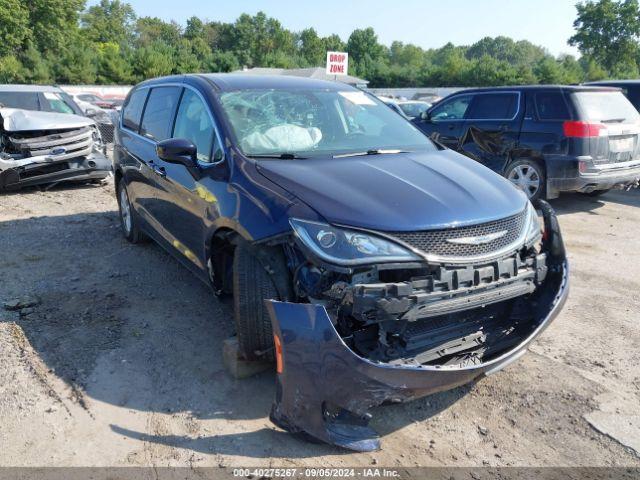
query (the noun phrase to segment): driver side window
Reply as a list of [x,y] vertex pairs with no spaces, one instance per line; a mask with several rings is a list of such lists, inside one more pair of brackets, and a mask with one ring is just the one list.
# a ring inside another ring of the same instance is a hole
[[[197,147],[197,157],[198,161],[208,163],[218,161],[222,159],[222,151],[216,140],[215,131],[208,108],[197,94],[189,89],[185,89],[180,104],[177,114],[174,127],[173,138],[182,138],[190,140]],[[212,147],[215,141],[215,148]]]
[[437,106],[432,109],[430,119],[435,122],[440,121],[457,120],[461,120],[463,119],[471,101],[473,95],[462,95],[451,99]]

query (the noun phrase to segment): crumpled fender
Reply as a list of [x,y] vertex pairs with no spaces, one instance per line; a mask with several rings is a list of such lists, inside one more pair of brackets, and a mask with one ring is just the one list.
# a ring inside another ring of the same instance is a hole
[[568,266],[559,227],[553,211],[545,201],[538,206],[543,212],[546,230],[543,248],[550,253],[551,264],[534,312],[538,320],[536,329],[518,345],[500,356],[482,364],[469,366],[416,366],[375,363],[354,353],[344,342],[334,327],[326,310],[322,305],[289,303],[266,300],[276,340],[278,364],[276,397],[270,417],[275,424],[292,433],[304,433],[324,442],[357,451],[368,451],[380,449],[378,434],[368,426],[369,409],[387,402],[407,401],[465,384],[475,379],[498,371],[522,356],[531,342],[543,331],[562,309],[568,295]]

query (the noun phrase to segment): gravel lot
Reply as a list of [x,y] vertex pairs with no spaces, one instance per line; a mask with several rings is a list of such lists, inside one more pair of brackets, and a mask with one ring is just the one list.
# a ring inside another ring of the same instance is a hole
[[36,305],[12,311],[0,308],[0,466],[117,466],[135,465],[228,466],[480,466],[531,465],[640,466],[640,248],[640,191],[611,192],[599,199],[569,194],[552,203],[558,211],[571,263],[572,291],[564,311],[520,362],[475,384],[406,404],[376,408],[373,425],[383,436],[381,452],[355,454],[324,445],[306,443],[272,426],[267,417],[274,392],[274,375],[270,371],[246,380],[233,380],[222,367],[221,342],[233,333],[230,304],[217,301],[206,287],[156,245],[130,246],[120,235],[112,183],[102,186],[56,187],[48,191],[32,190],[0,196],[0,301],[35,295]]

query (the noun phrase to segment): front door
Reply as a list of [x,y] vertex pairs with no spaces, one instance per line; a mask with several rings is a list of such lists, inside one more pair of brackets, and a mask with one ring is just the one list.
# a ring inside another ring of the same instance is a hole
[[428,119],[418,118],[414,121],[416,126],[436,141],[454,150],[458,150],[459,141],[463,133],[464,121],[465,115],[473,96],[470,94],[460,94],[444,100],[429,110]]
[[204,100],[195,90],[185,88],[177,111],[172,138],[182,138],[190,140],[197,147],[198,172],[191,171],[184,165],[158,160],[158,167],[161,175],[158,181],[161,188],[158,191],[159,201],[162,205],[162,220],[167,240],[190,267],[194,267],[202,272],[206,271],[205,233],[207,224],[219,216],[217,197],[226,190],[226,183],[216,180],[215,170],[222,165],[223,155],[219,139],[211,112]]

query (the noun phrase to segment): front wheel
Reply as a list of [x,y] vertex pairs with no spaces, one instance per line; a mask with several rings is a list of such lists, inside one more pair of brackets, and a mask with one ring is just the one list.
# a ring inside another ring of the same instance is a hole
[[545,189],[546,179],[544,169],[537,161],[529,159],[523,159],[514,161],[508,165],[505,173],[505,177],[526,194],[529,199],[533,201],[541,198],[545,199]]
[[264,303],[264,299],[289,300],[291,288],[285,260],[281,249],[273,248],[255,249],[247,244],[242,243],[235,247],[233,267],[233,282],[234,316],[240,355],[248,360],[262,359],[271,360],[275,359],[273,333],[270,318]]

